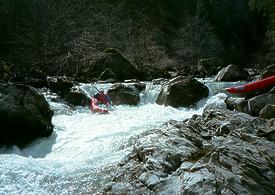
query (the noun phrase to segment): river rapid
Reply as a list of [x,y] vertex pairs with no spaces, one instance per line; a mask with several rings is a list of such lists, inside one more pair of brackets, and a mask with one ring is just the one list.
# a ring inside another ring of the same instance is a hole
[[[157,105],[154,102],[160,90],[160,85],[154,85],[147,83],[145,91],[141,93],[141,100],[138,106],[130,106],[122,105],[111,111],[111,114],[104,115],[91,113],[88,108],[80,107],[72,109],[61,101],[52,101],[54,98],[44,91],[45,96],[55,113],[52,120],[54,127],[54,132],[50,137],[39,139],[22,149],[15,146],[7,148],[6,147],[0,148],[0,195],[5,194],[59,194],[93,194],[106,185],[110,180],[112,174],[115,170],[118,162],[124,158],[131,150],[134,141],[142,133],[161,126],[166,122],[170,120],[175,120],[180,121],[190,117],[194,114],[201,114],[204,107],[211,103],[222,105],[226,95],[220,91],[224,87],[233,85],[235,83],[215,83],[205,79],[204,81],[211,91],[210,96],[206,99],[199,102],[196,107],[190,109],[184,108],[179,109]],[[91,96],[94,92],[93,85],[87,84],[81,84],[81,87]],[[110,84],[98,84],[96,87],[107,90],[110,86]]]

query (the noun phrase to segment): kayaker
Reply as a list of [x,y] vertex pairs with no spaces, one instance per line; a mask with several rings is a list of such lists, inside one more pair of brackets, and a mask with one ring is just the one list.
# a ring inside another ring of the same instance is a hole
[[110,97],[106,94],[105,94],[103,90],[100,90],[97,94],[93,96],[96,100],[97,98],[98,103],[102,103],[106,105],[107,106],[111,106],[112,104]]

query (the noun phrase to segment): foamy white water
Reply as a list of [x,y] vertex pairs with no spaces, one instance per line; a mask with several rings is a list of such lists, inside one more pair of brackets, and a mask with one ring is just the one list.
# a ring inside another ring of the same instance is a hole
[[[115,169],[116,163],[125,157],[125,155],[131,151],[133,141],[142,133],[151,129],[160,127],[164,123],[170,120],[182,120],[190,117],[194,114],[201,114],[204,106],[210,103],[222,104],[222,100],[225,98],[225,94],[218,94],[200,102],[196,109],[191,110],[183,108],[177,109],[170,107],[161,106],[153,103],[156,97],[160,87],[148,85],[145,93],[141,94],[141,102],[139,106],[119,106],[108,115],[92,114],[89,109],[80,107],[73,111],[63,104],[57,103],[51,103],[52,108],[56,111],[52,120],[54,127],[54,133],[48,138],[43,138],[36,141],[21,151],[16,145],[12,148],[0,148],[0,194],[93,194],[110,180],[110,175]],[[82,88],[86,90],[88,94],[92,95],[92,85],[83,85]],[[99,88],[107,89],[110,85],[100,85]]]

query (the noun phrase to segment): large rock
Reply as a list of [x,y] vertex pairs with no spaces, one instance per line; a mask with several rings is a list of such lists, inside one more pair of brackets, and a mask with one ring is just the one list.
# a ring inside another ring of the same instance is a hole
[[86,106],[90,104],[90,98],[82,89],[77,86],[73,86],[75,87],[72,87],[70,92],[67,95],[65,99],[67,101],[71,104],[75,106]]
[[175,107],[190,106],[194,105],[195,104],[200,100],[203,98],[207,97],[209,93],[209,90],[207,86],[201,83],[194,79],[189,78],[180,76],[171,80],[167,83],[162,86],[159,94],[156,100],[156,103],[162,105]]
[[272,132],[266,126],[265,120],[255,118],[243,113],[234,112],[215,106],[208,106],[204,111],[202,116],[195,115],[186,122],[170,122],[159,129],[152,130],[141,135],[135,143],[132,152],[119,165],[111,183],[109,183],[103,191],[104,194],[198,194],[275,194],[275,188],[274,184],[275,174],[275,143],[264,137]]
[[77,78],[83,80],[86,78],[91,81],[95,79],[98,80],[106,80],[113,79],[119,82],[123,82],[125,80],[130,79],[147,80],[151,80],[155,78],[164,77],[170,77],[170,75],[166,70],[162,70],[158,67],[151,65],[138,65],[132,62],[122,53],[116,49],[112,48],[106,48],[103,52],[99,52],[95,53],[88,59],[84,63],[77,74]]
[[117,105],[124,104],[132,105],[136,105],[138,104],[140,100],[139,91],[136,87],[132,85],[127,85],[118,83],[113,85],[108,89],[108,94],[110,97],[113,103],[113,104]]
[[64,97],[69,93],[75,82],[73,78],[65,76],[55,76],[51,77],[47,77],[47,84],[49,89],[63,97]]
[[92,69],[90,70],[95,76],[100,74],[102,78],[107,79],[107,76],[116,78],[112,78],[118,81],[121,81],[134,78],[138,79],[143,80],[144,77],[140,69],[126,58],[123,54],[116,49],[112,48],[109,48],[104,50],[101,56],[97,59],[93,65]]
[[237,107],[237,110],[241,112],[244,112],[253,116],[259,116],[260,111],[268,104],[275,104],[275,94],[266,93],[266,94],[259,95],[247,100],[242,101]]
[[233,64],[231,64],[219,71],[217,75],[214,78],[215,81],[232,81],[247,80],[248,76],[249,76],[248,72],[242,69],[238,66]]
[[224,101],[226,105],[226,108],[230,110],[234,110],[239,106],[242,101],[243,103],[244,98],[228,97],[224,100]]
[[34,88],[24,85],[15,84],[7,83],[0,83],[0,122],[1,126],[0,135],[0,144],[21,144],[32,140],[38,137],[43,137],[51,135],[53,128],[51,121],[53,115],[53,111],[49,107],[49,105],[43,96],[38,93]]

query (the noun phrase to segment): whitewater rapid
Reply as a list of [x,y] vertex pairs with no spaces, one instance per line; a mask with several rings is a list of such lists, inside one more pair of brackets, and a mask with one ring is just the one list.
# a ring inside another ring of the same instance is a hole
[[[55,102],[46,96],[51,106],[55,113],[52,120],[54,127],[54,133],[48,138],[42,138],[32,143],[22,150],[15,146],[8,148],[0,148],[0,195],[5,194],[93,194],[109,182],[112,174],[116,168],[116,163],[123,159],[131,150],[135,139],[142,133],[161,126],[166,122],[170,120],[180,121],[190,117],[194,114],[201,114],[204,107],[211,103],[222,104],[226,94],[220,93],[213,93],[208,99],[202,100],[194,109],[167,107],[155,104],[154,102],[160,89],[160,85],[155,85],[147,84],[146,90],[141,95],[141,103],[137,106],[117,106],[109,115],[94,114],[90,112],[88,108],[78,107],[75,109],[71,109],[62,102]],[[94,93],[93,85],[83,84],[81,86],[90,96]],[[97,85],[96,87],[107,90],[110,85],[106,84],[104,85]]]

